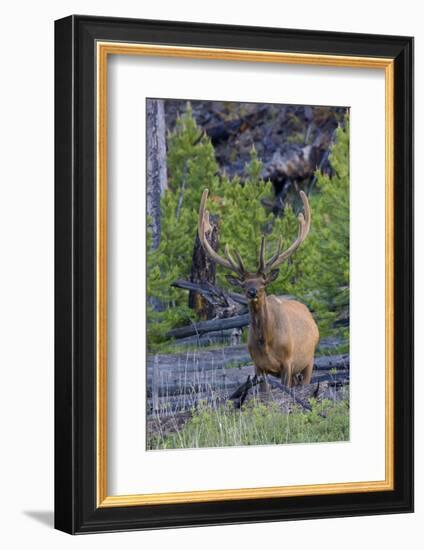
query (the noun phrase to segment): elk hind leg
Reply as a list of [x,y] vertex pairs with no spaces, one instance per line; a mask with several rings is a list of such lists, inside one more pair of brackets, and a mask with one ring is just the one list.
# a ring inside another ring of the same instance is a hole
[[260,392],[267,393],[269,393],[271,389],[267,376],[268,375],[264,373],[262,376],[262,379],[259,386],[260,390]]
[[302,372],[302,378],[303,376],[302,384],[305,385],[310,384],[311,380],[314,363],[313,357],[307,366]]
[[255,372],[256,376],[260,379],[259,386],[259,392],[262,393],[267,393],[270,391],[270,387],[269,382],[268,382],[266,373],[261,369],[255,366]]
[[283,367],[281,374],[281,383],[289,388],[291,388],[293,384],[293,367],[292,362],[287,362]]

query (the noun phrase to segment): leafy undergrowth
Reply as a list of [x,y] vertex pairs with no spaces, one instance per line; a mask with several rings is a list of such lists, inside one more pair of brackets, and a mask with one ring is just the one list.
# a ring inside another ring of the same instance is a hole
[[[165,435],[155,434],[148,440],[148,449],[157,449],[198,448],[236,446],[347,441],[349,437],[349,407],[348,400],[335,401],[325,400],[318,402],[311,398],[312,411],[308,412],[295,407],[289,414],[283,413],[276,403],[265,404],[254,399],[240,410],[236,410],[231,403],[215,408],[203,407],[196,411],[182,427],[174,432]],[[319,413],[325,413],[324,419]]]

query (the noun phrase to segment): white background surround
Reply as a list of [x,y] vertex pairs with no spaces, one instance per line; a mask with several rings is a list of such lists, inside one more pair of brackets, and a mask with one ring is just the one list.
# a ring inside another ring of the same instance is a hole
[[424,216],[416,215],[416,395],[416,513],[412,514],[269,523],[72,537],[52,529],[53,489],[53,171],[53,20],[74,13],[171,20],[207,22],[415,36],[416,74],[416,205],[424,205],[424,170],[420,152],[424,150],[424,34],[421,4],[413,0],[377,2],[363,0],[342,4],[334,0],[306,0],[302,3],[269,0],[234,2],[219,0],[209,3],[194,0],[142,2],[102,0],[16,1],[3,7],[2,50],[2,79],[0,109],[2,159],[0,165],[0,244],[2,255],[0,295],[0,361],[2,376],[0,399],[2,450],[0,454],[1,520],[0,540],[2,547],[13,550],[32,546],[46,549],[114,549],[118,548],[193,549],[239,548],[256,550],[268,545],[319,550],[354,550],[377,547],[389,550],[420,547],[424,517],[424,431],[424,401],[421,396],[424,383],[422,336],[424,329],[424,252]]
[[[312,67],[299,65],[267,64],[124,56],[111,56],[108,69],[108,201],[108,301],[109,305],[108,418],[109,494],[124,494],[222,489],[382,480],[385,475],[384,431],[385,283],[385,215],[383,198],[385,186],[385,97],[384,70]],[[170,90],[175,98],[209,99],[350,106],[351,216],[351,422],[350,441],[325,444],[280,445],[216,449],[145,451],[145,192],[145,102],[147,97],[166,97]],[[280,468],[258,468],[256,464],[265,463],[286,465]],[[307,468],[311,461],[321,466],[315,469]],[[369,383],[361,384],[365,376]]]

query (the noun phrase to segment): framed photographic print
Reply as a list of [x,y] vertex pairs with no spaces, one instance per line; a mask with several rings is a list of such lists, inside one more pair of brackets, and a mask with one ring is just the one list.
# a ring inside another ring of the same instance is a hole
[[78,533],[405,512],[413,510],[413,176],[412,172],[413,38],[403,37],[76,16],[55,21],[55,525],[59,530]]

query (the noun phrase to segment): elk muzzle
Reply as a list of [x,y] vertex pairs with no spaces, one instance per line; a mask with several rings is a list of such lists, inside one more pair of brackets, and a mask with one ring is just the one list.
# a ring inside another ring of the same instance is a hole
[[247,289],[246,294],[249,299],[256,299],[258,296],[258,292],[256,288],[252,287]]

